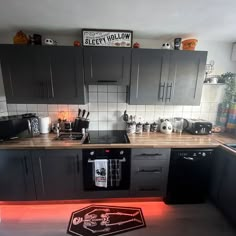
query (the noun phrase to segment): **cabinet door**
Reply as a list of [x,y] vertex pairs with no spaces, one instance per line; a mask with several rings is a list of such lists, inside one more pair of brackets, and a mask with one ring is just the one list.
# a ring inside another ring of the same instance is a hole
[[169,53],[171,53],[167,50],[137,49],[132,51],[132,64],[131,81],[129,99],[129,104],[139,104],[137,105],[146,104],[162,104],[165,102],[166,92],[166,81],[168,77],[168,73]]
[[82,185],[82,172],[81,160],[82,161],[81,151],[71,150],[49,150],[47,151],[35,151],[32,159],[34,172],[37,200],[60,200],[73,199],[78,198],[78,194]]
[[207,52],[195,51],[183,51],[185,50],[179,51],[175,50],[171,52],[169,72],[169,79],[166,85],[166,91],[165,100],[166,104],[181,105],[199,105],[200,103],[203,84],[205,71]]
[[0,171],[1,175],[0,180],[0,201],[13,201],[32,200],[36,200],[35,194],[33,176],[32,171],[32,167],[29,152],[16,150],[17,151],[5,150],[0,152]]
[[219,205],[219,198],[220,188],[222,184],[222,179],[224,174],[227,161],[227,159],[225,156],[226,152],[225,150],[221,148],[217,148],[214,152],[212,163],[211,175],[209,193],[211,198],[216,205]]
[[236,171],[236,154],[232,153],[233,152],[223,151],[223,156],[226,160],[225,159],[226,162],[222,178],[221,186],[219,192],[219,206],[227,217],[235,224],[236,224],[236,210],[235,212],[236,206],[236,179],[235,175]]
[[39,71],[34,68],[37,68],[37,62],[35,58],[35,52],[36,48],[30,46],[8,45],[3,45],[0,49],[1,65],[6,97],[8,103],[24,103],[31,102],[29,103],[39,102],[44,96],[42,77],[38,80],[35,76]]
[[86,102],[85,93],[84,76],[83,69],[83,59],[82,48],[70,47],[53,47],[51,48],[46,48],[50,54],[49,79],[47,80],[47,84],[49,96],[49,103],[58,103],[63,104],[65,103],[83,104]]
[[85,80],[86,84],[100,84],[129,85],[130,79],[130,71],[131,53],[131,49],[123,48],[84,48],[84,58],[85,76]]

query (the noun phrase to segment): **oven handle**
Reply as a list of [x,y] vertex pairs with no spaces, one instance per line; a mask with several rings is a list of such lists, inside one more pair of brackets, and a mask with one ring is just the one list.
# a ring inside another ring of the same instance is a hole
[[[118,159],[120,160],[116,159],[120,162],[126,162],[126,158],[122,158],[124,159]],[[88,163],[94,163],[95,161],[96,160],[88,159]],[[99,160],[99,159],[98,158],[98,160]]]

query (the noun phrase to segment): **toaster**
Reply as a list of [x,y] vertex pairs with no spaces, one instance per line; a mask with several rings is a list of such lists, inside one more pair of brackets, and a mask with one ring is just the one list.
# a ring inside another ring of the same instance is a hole
[[185,119],[184,130],[192,134],[199,135],[204,135],[211,134],[212,132],[212,123],[208,121],[201,119]]
[[0,140],[6,140],[11,139],[17,137],[32,137],[36,136],[40,134],[39,125],[39,118],[33,113],[27,113],[27,114],[8,116],[0,117],[0,131],[1,129],[0,136]]

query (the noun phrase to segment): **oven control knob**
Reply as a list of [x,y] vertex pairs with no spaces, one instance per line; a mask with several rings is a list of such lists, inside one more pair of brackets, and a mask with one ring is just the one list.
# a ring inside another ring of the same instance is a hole
[[124,153],[123,149],[121,152],[120,150],[120,155],[123,155]]
[[92,156],[96,153],[93,151],[91,151],[90,154]]
[[204,153],[203,151],[202,156],[205,157],[206,155],[205,151]]

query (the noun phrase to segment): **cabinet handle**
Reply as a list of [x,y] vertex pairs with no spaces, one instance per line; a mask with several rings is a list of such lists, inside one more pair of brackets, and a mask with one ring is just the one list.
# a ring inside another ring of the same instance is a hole
[[[159,86],[159,100],[163,101],[164,99],[165,83],[165,81],[163,85],[160,83]],[[160,98],[160,94],[162,93],[162,95]],[[161,89],[162,87],[162,91],[161,93]]]
[[39,157],[39,161],[40,173],[41,180],[42,188],[43,193],[45,193],[45,188],[43,175],[42,166],[41,157]]
[[79,175],[80,170],[79,169],[79,157],[77,153],[76,158],[76,162],[77,172]]
[[[172,82],[169,86],[169,83],[167,83],[166,94],[167,95],[165,100],[167,101],[168,99],[170,101],[171,100],[172,92]],[[169,93],[169,89],[170,87],[170,91]],[[168,96],[168,97],[167,98],[167,96]]]
[[50,65],[50,82],[51,88],[52,98],[54,98],[54,89],[53,76],[51,64]]
[[139,82],[139,78],[140,68],[140,66],[138,62],[137,75],[137,81],[136,94],[136,98],[138,98]]
[[161,173],[162,172],[162,168],[158,168],[160,169],[154,169],[150,170],[144,169],[138,169],[138,171],[136,172],[143,173]]
[[117,80],[98,80],[95,82],[102,83],[117,83]]
[[92,79],[93,77],[93,66],[92,55],[90,58],[90,73]]
[[197,74],[195,83],[194,96],[194,100],[196,98],[196,94],[197,90],[198,81],[200,66],[200,62],[201,64],[200,57],[198,63],[198,67]]
[[194,161],[194,158],[192,157],[184,157],[185,160]]
[[122,56],[122,80],[124,76],[124,56]]
[[8,66],[8,70],[10,83],[11,93],[13,97],[14,95],[14,93],[12,81],[12,76],[9,64]]
[[25,155],[24,158],[24,162],[26,175],[28,175],[28,170],[27,159]]
[[158,188],[139,188],[136,190],[141,191],[160,191],[160,189]]
[[162,156],[162,154],[158,153],[149,154],[147,153],[143,153],[136,156]]

